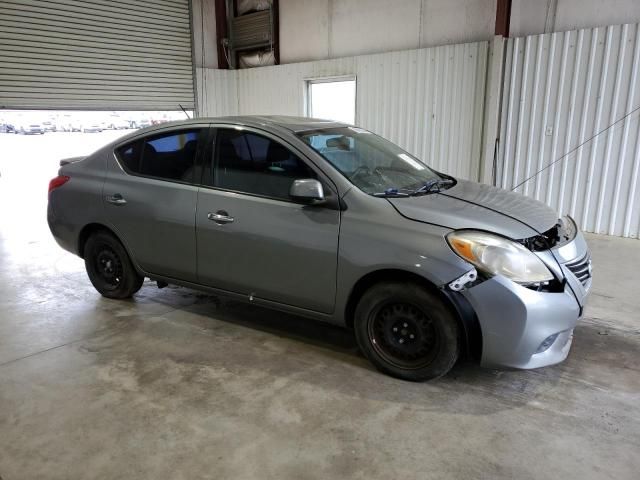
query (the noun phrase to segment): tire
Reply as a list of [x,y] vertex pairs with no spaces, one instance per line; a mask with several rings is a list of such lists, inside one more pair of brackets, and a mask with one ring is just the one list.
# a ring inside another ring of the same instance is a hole
[[135,269],[126,251],[118,239],[113,235],[107,232],[96,232],[89,237],[85,244],[84,251],[85,267],[91,283],[100,294],[108,298],[119,299],[129,298],[141,288],[144,278]]
[[396,378],[412,381],[425,381],[443,376],[452,368],[458,359],[461,347],[460,327],[453,313],[437,294],[417,284],[409,282],[387,282],[375,285],[365,292],[355,310],[354,326],[356,339],[361,350],[377,369]]

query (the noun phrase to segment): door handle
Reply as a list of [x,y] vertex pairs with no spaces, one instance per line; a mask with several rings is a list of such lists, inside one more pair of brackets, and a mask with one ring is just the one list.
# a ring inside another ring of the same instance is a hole
[[123,205],[127,203],[127,202],[121,194],[117,193],[115,194],[106,196],[105,199],[107,202],[116,205]]
[[225,211],[220,210],[215,213],[209,212],[207,216],[208,219],[213,221],[219,224],[223,224],[232,223],[234,220],[234,218],[228,215],[229,214]]

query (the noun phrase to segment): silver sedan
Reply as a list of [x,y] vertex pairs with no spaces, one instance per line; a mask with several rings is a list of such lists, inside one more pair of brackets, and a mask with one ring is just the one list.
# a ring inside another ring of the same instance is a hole
[[572,218],[560,216],[543,204],[520,195],[437,172],[398,146],[364,129],[333,122],[293,117],[239,117],[190,120],[153,126],[128,135],[84,158],[64,160],[49,188],[48,223],[60,246],[84,258],[89,278],[99,293],[110,298],[128,298],[140,289],[144,278],[198,289],[352,328],[363,353],[381,371],[407,380],[426,380],[444,375],[461,356],[469,356],[490,367],[533,368],[559,363],[568,356],[574,327],[581,316],[591,284],[591,262],[585,241]]

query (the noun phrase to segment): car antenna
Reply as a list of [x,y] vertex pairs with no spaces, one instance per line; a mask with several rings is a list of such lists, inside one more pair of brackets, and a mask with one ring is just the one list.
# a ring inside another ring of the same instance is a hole
[[522,185],[532,179],[551,166],[557,163],[570,155],[579,149],[587,143],[591,141],[601,134],[605,132],[636,112],[640,109],[640,105],[639,105],[611,124],[605,128],[596,133],[592,136],[581,143],[544,167],[518,184],[511,188],[511,192],[515,190]]
[[179,106],[184,113],[186,115],[187,119],[191,119],[191,118],[187,112],[181,104],[179,104]]

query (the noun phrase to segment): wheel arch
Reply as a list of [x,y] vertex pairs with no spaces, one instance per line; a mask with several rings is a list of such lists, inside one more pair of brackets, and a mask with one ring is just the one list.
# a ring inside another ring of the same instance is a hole
[[122,242],[118,236],[113,230],[102,224],[98,223],[89,223],[82,228],[78,236],[77,247],[78,256],[84,259],[84,251],[86,243],[89,237],[93,234],[99,231],[104,231],[113,235],[122,243]]
[[84,249],[89,236],[96,232],[101,231],[111,234],[118,240],[125,250],[136,271],[143,276],[148,276],[148,274],[141,268],[136,259],[127,245],[117,233],[116,231],[104,224],[94,222],[86,225],[82,228],[78,236],[77,251],[79,256],[84,259]]
[[394,281],[412,282],[437,294],[451,310],[457,320],[463,335],[463,349],[470,358],[477,360],[481,359],[482,345],[482,334],[480,325],[473,309],[467,300],[458,292],[450,292],[437,286],[427,279],[415,273],[399,269],[381,269],[366,274],[355,283],[348,298],[345,308],[344,316],[347,327],[353,328],[354,319],[356,306],[366,291],[378,283]]

